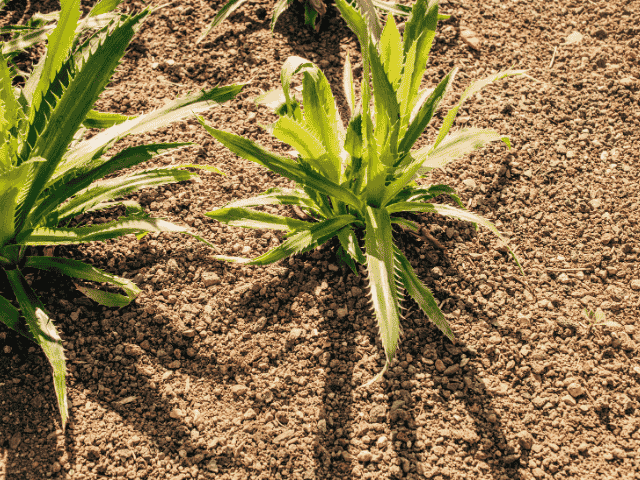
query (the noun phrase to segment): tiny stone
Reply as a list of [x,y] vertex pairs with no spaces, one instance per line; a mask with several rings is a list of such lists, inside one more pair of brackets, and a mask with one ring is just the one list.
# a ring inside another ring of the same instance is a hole
[[469,178],[464,180],[463,181],[462,183],[471,190],[475,190],[477,187],[477,185],[474,179]]
[[256,418],[257,416],[256,412],[251,408],[249,408],[244,414],[244,419],[247,420],[252,420]]
[[443,372],[447,369],[442,361],[443,360],[437,359],[435,362],[435,367],[438,372]]
[[345,306],[344,308],[338,308],[336,311],[337,315],[339,318],[343,318],[348,315],[348,310]]
[[573,406],[577,405],[577,400],[576,402],[575,398],[570,395],[564,395],[561,400],[566,404],[569,406]]
[[170,411],[169,416],[174,419],[178,419],[184,417],[184,415],[185,415],[183,411],[177,408],[175,408]]
[[477,33],[463,26],[460,31],[460,37],[464,43],[474,50],[479,50],[481,45],[481,40]]
[[575,398],[576,398],[584,394],[585,392],[584,388],[578,383],[577,382],[573,382],[567,386],[567,390],[570,395]]
[[380,449],[384,448],[388,443],[388,439],[387,437],[383,435],[384,436],[379,437],[376,443],[376,446]]
[[559,275],[557,279],[559,283],[566,284],[570,283],[570,279],[566,273],[563,273]]
[[231,391],[234,396],[239,396],[243,395],[247,393],[248,389],[249,388],[244,385],[235,385],[231,387]]
[[640,290],[640,280],[638,279],[632,279],[630,283],[630,288],[637,291]]
[[541,479],[545,478],[546,475],[544,471],[540,468],[534,468],[531,473],[537,479]]
[[436,279],[442,277],[444,273],[442,269],[441,268],[436,266],[431,271],[433,275]]
[[325,433],[327,432],[327,423],[325,419],[320,419],[318,422],[318,428],[320,432],[324,434]]
[[372,456],[372,454],[367,450],[362,450],[357,456],[357,460],[364,463],[364,462],[368,462],[371,460]]
[[459,371],[459,367],[460,368],[458,364],[454,364],[445,369],[443,373],[446,376],[450,376],[455,374]]
[[202,280],[204,284],[205,288],[213,285],[217,285],[221,283],[221,278],[215,273],[211,272],[207,272],[202,274]]
[[531,433],[525,430],[526,431],[521,431],[518,435],[518,441],[521,447],[526,450],[531,450],[531,447],[532,449],[534,443],[534,439]]

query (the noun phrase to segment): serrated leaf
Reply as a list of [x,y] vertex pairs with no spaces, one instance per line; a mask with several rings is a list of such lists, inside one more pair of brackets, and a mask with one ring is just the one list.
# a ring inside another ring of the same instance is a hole
[[394,90],[396,90],[400,82],[404,55],[401,36],[397,28],[393,15],[389,14],[387,17],[387,21],[380,39],[380,53],[383,66],[388,79]]
[[313,225],[312,223],[283,216],[260,212],[243,208],[232,208],[226,207],[205,213],[206,216],[233,227],[242,227],[260,229],[272,229],[288,231],[302,229],[308,229]]
[[125,217],[120,219],[103,224],[74,228],[56,228],[44,227],[36,228],[31,231],[24,232],[17,238],[16,243],[30,246],[49,245],[74,244],[110,239],[130,234],[136,234],[142,232],[171,232],[188,233],[186,228],[156,218],[140,219],[130,219]]
[[[407,122],[408,126],[406,132],[401,129],[402,135],[398,151],[402,153],[410,150],[431,121],[440,104],[453,82],[457,69],[453,69],[430,93],[424,101],[414,116],[413,111],[409,118],[403,118],[403,124]],[[420,98],[416,101],[415,106],[419,106]]]
[[474,128],[460,131],[450,135],[436,148],[429,147],[419,150],[415,154],[416,158],[424,158],[426,152],[428,152],[422,166],[416,171],[414,179],[436,168],[442,168],[453,161],[462,156],[470,153],[479,148],[483,147],[486,143],[498,140],[503,141],[510,149],[510,143],[509,138],[494,131]]
[[43,350],[52,367],[54,386],[63,429],[65,428],[68,416],[68,407],[66,385],[66,362],[61,339],[53,323],[47,314],[44,306],[36,294],[31,288],[18,268],[12,270],[5,270],[7,277],[17,299],[30,331],[36,342]]
[[122,307],[127,305],[138,296],[141,290],[131,281],[114,275],[109,274],[97,268],[77,260],[55,257],[30,256],[26,257],[25,266],[27,267],[50,271],[66,275],[71,277],[94,282],[105,282],[123,289],[126,293],[126,295],[115,294],[76,285],[76,287],[90,298],[104,306],[113,307]]
[[347,52],[347,54],[343,70],[343,87],[346,99],[352,116],[355,115],[355,107],[356,103],[355,94],[355,90],[353,77],[353,73],[349,55]]
[[344,227],[350,224],[357,219],[351,215],[342,215],[312,224],[308,229],[300,231],[291,236],[283,243],[262,255],[248,262],[250,265],[267,265],[297,253],[303,253],[311,250],[321,245],[334,236]]
[[250,198],[234,200],[223,207],[228,208],[235,208],[252,207],[266,205],[295,205],[313,208],[315,205],[303,191],[291,189],[271,188],[262,194]]
[[520,263],[504,237],[498,230],[493,223],[483,217],[463,209],[447,205],[423,203],[419,202],[397,202],[386,207],[387,211],[391,214],[402,212],[433,212],[459,220],[466,221],[479,224],[488,229],[497,236],[508,249],[519,268],[522,274],[523,271]]
[[193,179],[197,174],[185,170],[173,169],[151,169],[121,177],[117,177],[93,182],[90,186],[83,190],[79,191],[73,199],[61,205],[54,211],[60,220],[91,211],[97,205],[135,192],[144,187],[158,186]]
[[463,93],[457,105],[448,112],[444,119],[436,140],[432,148],[435,149],[444,139],[452,126],[459,109],[468,98],[478,92],[483,88],[493,82],[509,76],[525,74],[526,70],[517,70],[508,69],[508,70],[499,72],[476,82],[470,85]]
[[403,286],[428,317],[449,340],[454,341],[454,335],[448,322],[442,313],[429,289],[424,286],[415,273],[413,268],[407,259],[398,248],[394,244],[394,254],[397,267]]
[[241,6],[247,1],[245,0],[229,0],[223,7],[216,15],[210,24],[205,28],[204,32],[200,35],[196,41],[197,46],[212,30],[218,26],[225,20]]
[[279,17],[288,7],[292,2],[292,0],[277,0],[275,5],[271,22],[270,29],[273,34],[277,21]]
[[398,344],[400,331],[400,322],[399,295],[394,272],[393,242],[390,218],[386,210],[366,207],[365,214],[366,229],[365,238],[365,250],[366,264],[372,304],[379,329],[387,365],[392,361]]
[[[16,220],[16,229],[21,229],[44,187],[53,175],[83,119],[104,89],[135,32],[133,27],[148,14],[148,10],[144,10],[134,17],[128,18],[109,32],[109,36],[98,42],[86,59],[83,56],[85,50],[93,48],[89,39],[74,57],[70,57],[62,66],[46,95],[46,99],[60,95],[59,100],[48,118],[35,116],[33,126],[36,132],[40,121],[41,132],[33,143],[33,152],[22,157],[22,161],[26,161],[29,155],[38,155],[48,160],[38,170],[26,197],[19,207]],[[82,63],[75,61],[78,56],[84,59]]]
[[46,58],[39,81],[34,94],[32,110],[29,118],[33,121],[34,115],[38,108],[42,97],[54,80],[63,63],[66,59],[74,39],[76,26],[80,17],[80,0],[60,0],[61,8],[57,24],[55,28],[48,37]]
[[187,95],[170,102],[157,110],[111,127],[88,140],[83,142],[75,148],[68,152],[60,166],[56,171],[51,180],[55,180],[71,169],[83,165],[99,151],[119,140],[129,135],[143,134],[168,125],[173,122],[178,121],[193,113],[203,112],[215,106],[234,98],[243,89],[246,84],[236,84],[222,87],[218,87],[192,95]]
[[82,125],[88,128],[104,129],[124,122],[124,121],[136,119],[138,116],[129,116],[113,113],[103,112],[99,112],[95,110],[90,110],[84,120]]
[[299,164],[290,159],[276,155],[263,149],[252,141],[236,135],[209,127],[202,118],[197,117],[201,124],[210,134],[237,155],[248,160],[259,164],[274,172],[293,180],[298,183],[312,188],[316,191],[333,197],[337,200],[355,207],[359,209],[362,203],[360,199],[347,189],[333,182],[312,170],[306,169]]

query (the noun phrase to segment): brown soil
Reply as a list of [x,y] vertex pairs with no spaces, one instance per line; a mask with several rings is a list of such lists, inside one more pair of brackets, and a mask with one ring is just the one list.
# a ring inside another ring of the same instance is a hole
[[[462,110],[457,125],[488,126],[511,136],[512,151],[496,144],[450,166],[435,179],[456,187],[469,208],[490,218],[510,237],[527,271],[524,278],[490,235],[465,224],[425,216],[422,220],[446,250],[401,235],[396,238],[450,319],[458,341],[452,346],[409,300],[405,305],[404,334],[395,364],[382,381],[365,390],[358,388],[381,369],[383,354],[362,279],[337,266],[333,245],[263,269],[211,261],[212,250],[188,237],[164,234],[56,250],[56,255],[68,255],[134,280],[144,291],[134,303],[120,310],[99,307],[80,295],[68,278],[31,276],[66,341],[71,422],[62,435],[48,365],[42,353],[0,325],[0,478],[237,479],[429,478],[434,479],[640,478],[640,368],[638,357],[640,305],[639,81],[640,1],[587,2],[522,0],[465,2],[448,0],[440,10],[454,15],[440,26],[425,82],[432,85],[455,65],[460,66],[457,94],[475,79],[511,65],[526,68],[537,81],[517,77],[486,89]],[[194,41],[223,3],[185,0],[154,14],[140,32],[97,107],[133,115],[146,112],[189,90],[252,80],[240,97],[204,115],[210,125],[245,135],[276,151],[288,151],[258,127],[275,118],[252,101],[258,93],[278,86],[281,64],[291,54],[310,58],[322,67],[339,97],[345,53],[358,63],[357,41],[331,5],[317,35],[303,27],[302,7],[297,4],[281,17],[273,38],[268,29],[273,2],[253,0],[199,45]],[[229,153],[191,119],[122,144],[183,141],[200,143],[155,163],[205,163],[223,168],[227,176],[204,173],[199,181],[146,190],[136,197],[151,213],[189,226],[216,245],[217,253],[256,256],[282,240],[279,234],[230,228],[202,216],[208,210],[289,182]],[[2,25],[59,8],[53,2],[38,4],[13,0]],[[583,308],[602,308],[614,325],[590,330],[576,325]],[[470,45],[465,28],[475,33],[481,42],[476,52]],[[577,44],[564,44],[574,30],[585,36]],[[105,222],[104,215],[84,218],[84,222]]]

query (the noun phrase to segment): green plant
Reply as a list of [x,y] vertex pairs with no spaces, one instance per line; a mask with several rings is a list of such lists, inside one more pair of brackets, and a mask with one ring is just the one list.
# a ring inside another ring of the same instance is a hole
[[[183,147],[191,143],[161,143],[127,148],[110,157],[104,155],[119,140],[130,134],[141,134],[167,125],[196,111],[203,111],[218,103],[234,98],[244,86],[238,85],[216,88],[176,100],[156,111],[137,117],[94,111],[92,107],[108,83],[137,29],[150,12],[148,8],[133,16],[116,17],[74,50],[72,46],[79,16],[80,0],[62,0],[58,24],[48,38],[46,54],[37,65],[23,88],[13,88],[6,60],[2,57],[0,66],[0,265],[17,300],[18,308],[0,295],[0,321],[41,346],[53,368],[54,385],[64,427],[67,418],[66,369],[61,339],[43,303],[21,273],[24,268],[49,270],[87,281],[107,283],[123,289],[125,296],[77,284],[78,289],[98,303],[111,307],[125,306],[139,294],[139,289],[129,280],[109,274],[77,260],[44,256],[26,256],[28,246],[75,244],[114,238],[125,235],[165,231],[189,233],[186,228],[148,216],[137,203],[119,199],[141,188],[187,180],[196,175],[180,167],[213,168],[190,165],[146,170],[103,180],[107,175],[142,163],[161,153]],[[103,224],[68,228],[70,220],[84,213],[124,204],[126,216]],[[107,129],[83,141],[86,128]]]
[[586,320],[586,325],[579,322],[578,323],[585,328],[588,328],[591,333],[596,326],[609,326],[616,325],[616,323],[611,321],[607,321],[605,314],[600,307],[595,310],[597,311],[591,311],[588,309],[584,309],[582,313]]
[[[419,185],[416,180],[490,141],[501,140],[509,146],[508,139],[491,130],[470,129],[448,134],[458,111],[464,100],[494,80],[524,72],[512,70],[497,73],[472,85],[463,93],[459,103],[446,114],[436,139],[431,145],[415,150],[413,146],[430,122],[454,78],[455,68],[435,88],[419,90],[438,20],[438,2],[433,0],[418,0],[413,8],[402,38],[391,15],[381,35],[378,28],[370,28],[365,17],[344,0],[336,0],[336,5],[359,40],[363,59],[362,99],[357,106],[351,67],[348,57],[344,68],[344,89],[351,116],[347,126],[343,125],[326,77],[315,65],[300,57],[289,57],[281,71],[282,89],[262,95],[257,101],[272,106],[281,118],[268,129],[276,138],[290,145],[298,152],[297,161],[271,153],[247,139],[202,124],[211,135],[240,157],[252,161],[296,182],[300,186],[290,190],[275,188],[253,198],[237,200],[206,215],[231,226],[280,229],[288,232],[287,241],[253,260],[222,256],[218,259],[261,265],[269,264],[296,253],[306,252],[337,236],[340,244],[337,256],[356,273],[355,263],[366,265],[372,305],[379,326],[386,357],[385,371],[395,354],[400,335],[400,306],[404,289],[448,338],[453,339],[453,332],[431,293],[420,281],[409,262],[393,241],[393,223],[417,231],[417,224],[398,215],[402,213],[435,212],[450,217],[483,225],[505,241],[491,222],[462,208],[429,202],[442,193],[456,198],[452,189],[445,185]],[[247,208],[269,204],[295,205],[316,221],[310,222],[265,213]],[[303,73],[302,105],[292,95],[290,89],[291,77]],[[364,254],[359,245],[364,236]]]
[[[28,48],[45,41],[56,25],[61,11],[55,11],[47,14],[37,13],[27,21],[26,25],[10,25],[0,28],[0,35],[11,35],[11,39],[2,43],[1,53],[10,61],[17,55]],[[88,15],[79,22],[76,28],[72,50],[76,49],[81,39],[90,32],[105,26],[111,21],[118,18],[124,18],[124,15],[112,12],[122,0],[101,0],[91,10]],[[22,71],[12,65],[11,76],[21,75],[26,81],[29,72]],[[0,11],[7,4],[0,2]]]
[[[301,2],[304,1],[305,20],[305,24],[316,32],[319,31],[321,19],[326,12],[326,6],[323,0],[297,0]],[[405,5],[392,3],[381,0],[372,0],[368,3],[361,0],[351,0],[352,3],[360,7],[368,7],[371,3],[377,11],[385,12],[399,16],[408,16],[412,8]],[[211,31],[219,25],[248,0],[229,0],[217,14],[198,39],[196,44],[200,43]],[[278,0],[275,5],[271,23],[271,31],[273,32],[279,17],[295,0]],[[451,17],[449,15],[440,15],[438,20],[445,20]],[[378,15],[374,10],[374,15]]]

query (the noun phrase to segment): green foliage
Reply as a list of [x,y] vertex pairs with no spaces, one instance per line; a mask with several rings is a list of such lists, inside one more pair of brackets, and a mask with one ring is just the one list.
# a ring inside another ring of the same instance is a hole
[[[351,0],[351,3],[362,9],[370,9],[371,15],[364,14],[370,20],[370,26],[379,38],[381,28],[380,26],[377,12],[385,12],[389,14],[400,16],[408,16],[412,8],[401,4],[396,4],[379,0]],[[318,33],[322,17],[326,12],[327,8],[323,0],[304,0],[304,11],[305,25]],[[212,21],[205,29],[195,44],[199,44],[212,30],[218,26],[248,0],[229,0],[217,14]],[[274,9],[270,27],[272,32],[274,31],[278,18],[295,0],[277,0]],[[439,15],[438,20],[446,20],[451,17],[448,15]]]
[[[0,267],[6,276],[19,308],[0,295],[0,320],[17,332],[41,346],[52,366],[54,385],[64,428],[68,415],[66,388],[66,365],[61,339],[46,308],[23,276],[23,268],[49,270],[90,282],[107,283],[124,290],[124,295],[78,285],[79,289],[96,302],[109,307],[127,306],[140,291],[131,281],[111,275],[79,261],[54,257],[26,256],[28,246],[75,244],[115,238],[129,234],[143,235],[149,232],[180,232],[190,234],[186,228],[147,215],[138,204],[120,198],[142,188],[186,180],[196,176],[184,167],[207,168],[189,164],[170,168],[150,169],[105,180],[104,176],[142,163],[160,154],[190,145],[186,143],[154,144],[127,148],[110,158],[104,155],[116,142],[130,134],[140,134],[165,126],[194,112],[201,112],[236,96],[244,86],[238,85],[216,88],[178,99],[151,113],[137,117],[94,111],[92,107],[109,81],[139,26],[151,11],[147,8],[134,16],[116,15],[105,25],[76,47],[80,6],[80,0],[62,0],[57,22],[48,37],[46,54],[38,64],[23,88],[14,88],[6,57],[1,55],[0,70]],[[78,215],[115,206],[126,205],[126,216],[103,224],[74,228],[65,228]],[[117,5],[117,0],[103,0],[93,8],[97,18]],[[89,139],[82,140],[86,128],[106,129]]]
[[586,320],[586,325],[579,324],[582,326],[589,329],[590,332],[597,326],[610,326],[615,325],[615,322],[610,321],[606,319],[606,315],[601,308],[597,308],[596,311],[591,311],[588,309],[583,310],[583,315]]
[[[0,34],[11,34],[11,39],[1,44],[1,53],[10,61],[17,55],[32,46],[46,41],[48,37],[55,28],[60,17],[60,10],[46,14],[37,13],[27,21],[27,25],[11,25],[0,28]],[[78,46],[80,41],[89,33],[105,26],[115,19],[124,19],[124,16],[113,12],[122,0],[100,0],[92,9],[87,16],[78,23],[75,29],[75,34],[72,40],[74,50]],[[22,71],[12,66],[12,76],[19,75],[25,79],[29,76],[28,72]]]
[[[473,129],[449,133],[460,104],[484,85],[510,75],[520,75],[522,71],[507,70],[471,85],[445,117],[435,142],[424,148],[412,148],[432,119],[455,77],[455,68],[432,89],[420,89],[438,19],[438,0],[418,0],[413,8],[402,38],[391,15],[380,34],[371,24],[371,1],[363,14],[344,0],[336,0],[336,5],[360,41],[363,60],[362,98],[356,100],[353,76],[348,57],[345,67],[343,84],[351,116],[345,127],[342,121],[327,79],[314,64],[300,57],[289,57],[282,67],[281,77],[282,89],[262,94],[256,101],[270,106],[281,118],[268,129],[278,139],[292,146],[298,153],[296,161],[271,153],[249,140],[202,124],[211,135],[239,156],[259,164],[296,182],[298,186],[292,190],[272,189],[255,198],[237,201],[206,214],[223,223],[250,228],[273,228],[290,232],[284,243],[253,260],[223,256],[217,258],[263,266],[294,254],[311,250],[335,236],[339,242],[338,257],[357,274],[356,262],[366,265],[371,302],[379,327],[386,358],[385,371],[394,356],[400,336],[400,306],[405,290],[444,334],[452,340],[453,332],[431,293],[418,278],[410,263],[394,244],[393,224],[415,228],[414,223],[397,215],[401,213],[436,212],[449,217],[482,225],[504,240],[491,222],[462,208],[428,202],[443,193],[460,203],[452,188],[445,185],[419,185],[416,180],[428,177],[430,171],[442,167],[492,140],[502,140],[509,146],[508,139],[490,130]],[[251,210],[247,207],[269,204],[296,205],[314,221],[303,221]],[[290,92],[291,77],[302,74],[302,105]]]

